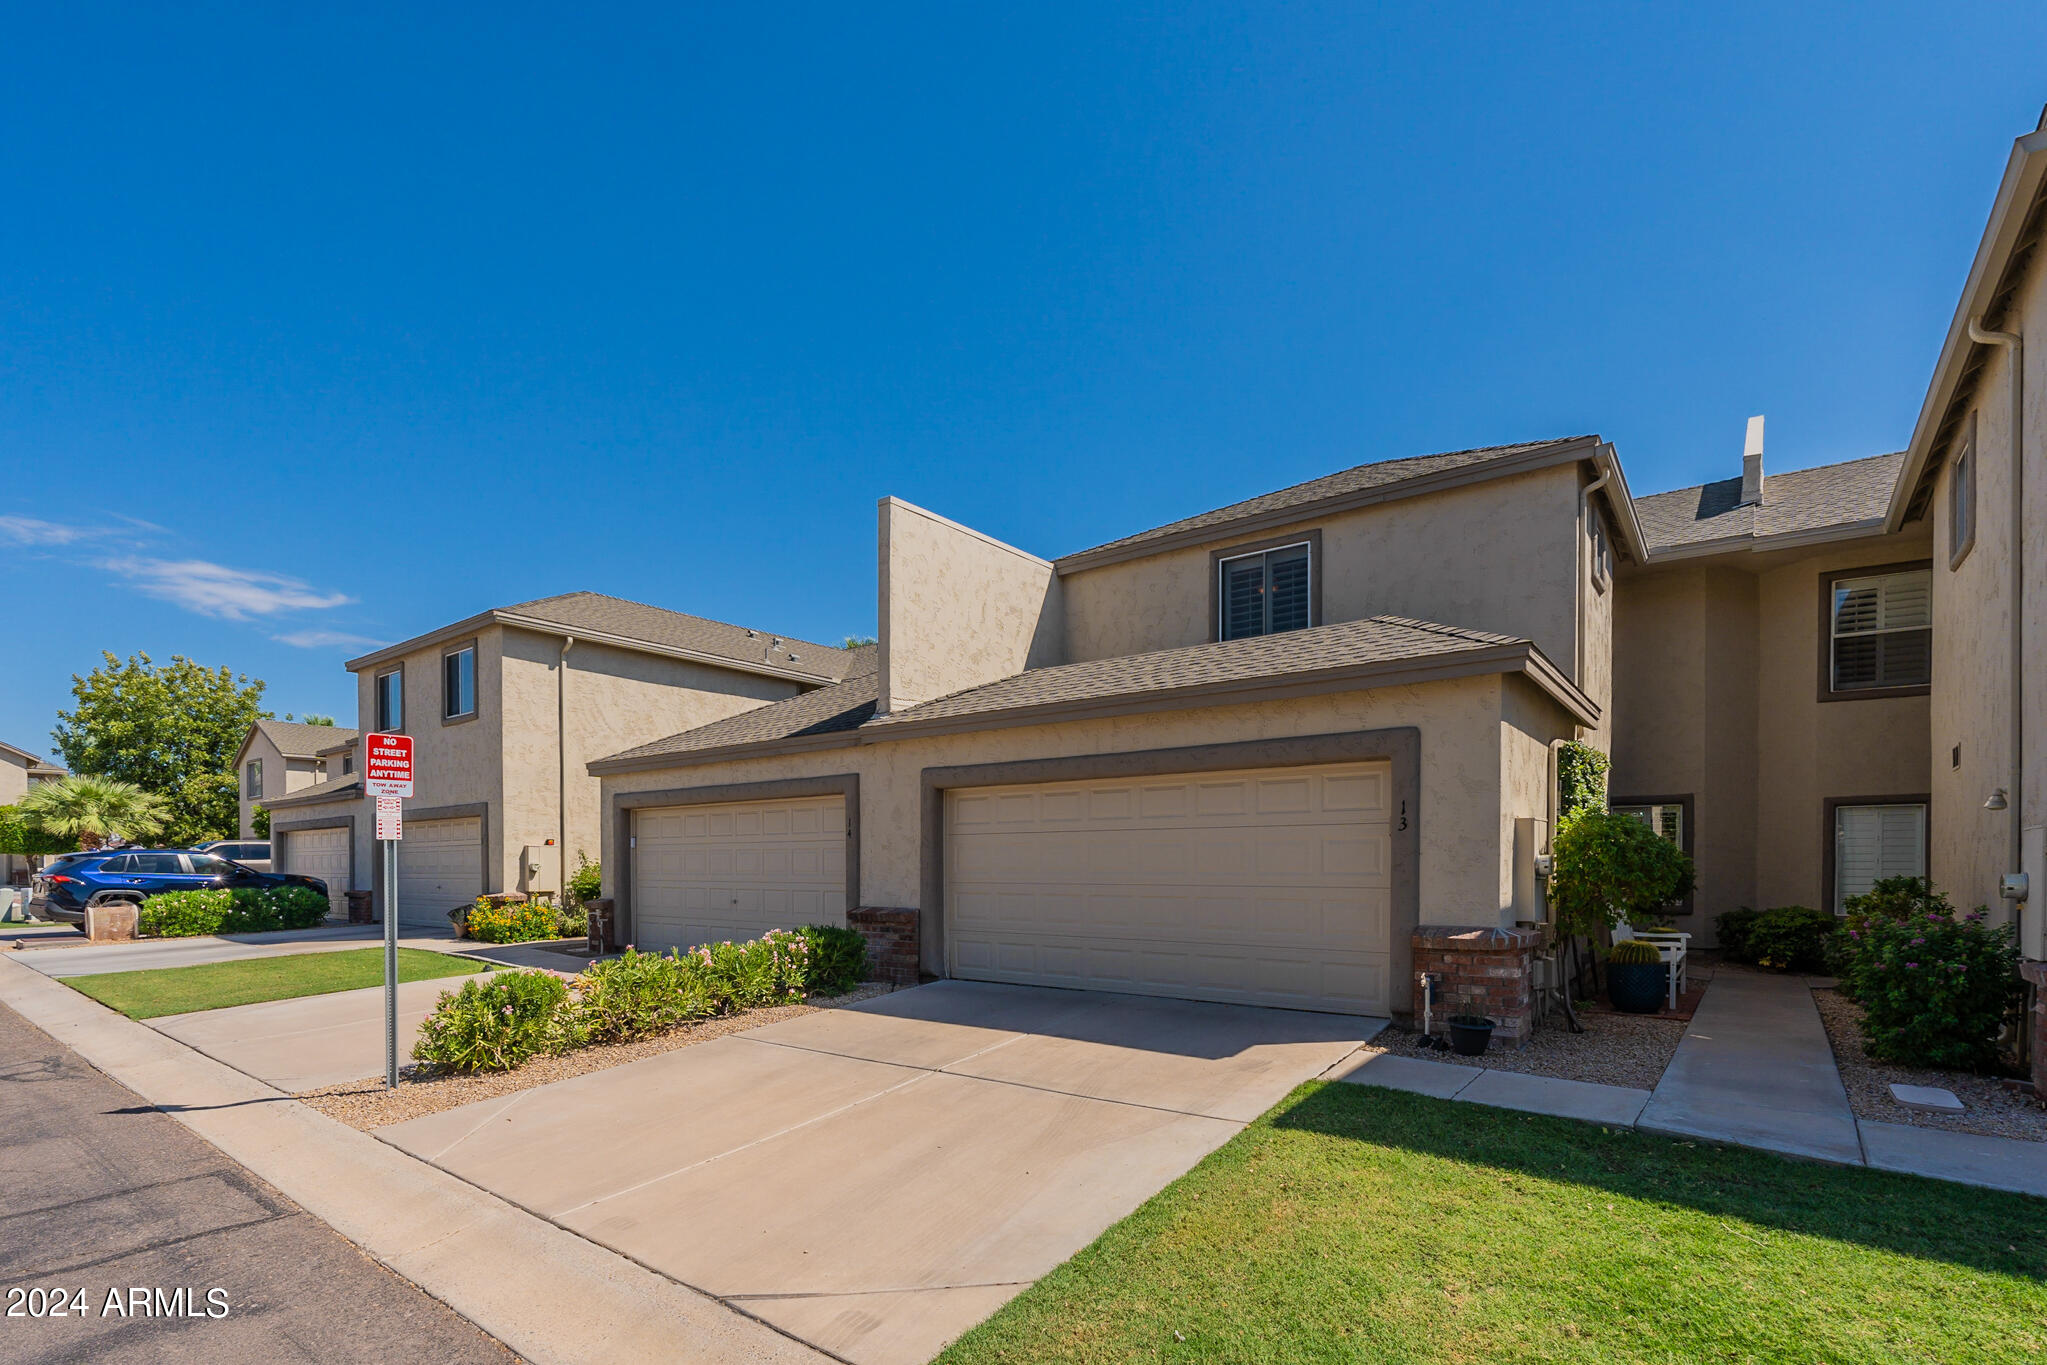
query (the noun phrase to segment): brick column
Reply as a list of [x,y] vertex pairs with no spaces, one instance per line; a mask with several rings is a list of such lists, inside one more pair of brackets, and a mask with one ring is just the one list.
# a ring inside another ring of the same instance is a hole
[[2030,1066],[2036,1096],[2047,1102],[2047,962],[2025,962],[2020,965],[2021,976],[2033,985],[2034,994],[2031,1016]]
[[1419,1026],[1424,1016],[1421,973],[1434,973],[1441,979],[1435,995],[1433,1023],[1436,1034],[1447,1033],[1446,1017],[1463,1012],[1495,1020],[1494,1041],[1519,1047],[1524,1044],[1533,1028],[1532,951],[1538,941],[1538,932],[1529,929],[1423,925],[1412,933],[1415,977],[1409,983],[1415,1022]]
[[866,939],[868,951],[866,980],[886,982],[897,987],[916,986],[920,979],[919,910],[901,908],[860,907],[847,911],[847,924]]

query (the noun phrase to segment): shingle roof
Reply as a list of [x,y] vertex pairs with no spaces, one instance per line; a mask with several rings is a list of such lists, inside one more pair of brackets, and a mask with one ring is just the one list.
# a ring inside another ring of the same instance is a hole
[[32,771],[49,766],[43,758],[33,752],[0,740],[0,752],[11,754],[23,761],[24,765]]
[[1165,697],[1177,690],[1234,682],[1251,682],[1363,665],[1421,660],[1526,643],[1514,637],[1391,616],[1375,617],[1255,638],[1205,644],[1034,669],[915,706],[868,723],[869,729],[988,713],[1130,697]]
[[1378,461],[1358,466],[1105,543],[1064,557],[1070,559],[1123,550],[1197,530],[1226,528],[1231,523],[1414,480],[1431,477],[1596,439],[1588,436],[1575,436]]
[[1758,537],[1805,532],[1884,518],[1905,453],[1897,452],[1804,470],[1765,475],[1761,507],[1739,505],[1741,481],[1739,477],[1634,499],[1636,510],[1650,553],[1735,537]]
[[347,795],[360,786],[361,774],[350,774],[325,780],[285,794],[258,801],[266,810],[281,806],[314,803],[329,799],[337,799]]
[[599,760],[605,764],[704,751],[855,730],[873,715],[878,693],[878,647],[870,645],[847,651],[847,675],[841,682],[745,712]]
[[[847,652],[841,648],[758,630],[589,591],[576,591],[493,609],[482,616],[515,617],[538,622],[570,632],[583,631],[754,665],[768,665],[780,672],[799,672],[837,679],[844,676]],[[437,631],[381,650],[350,663],[351,669],[366,661],[400,654],[441,633]]]
[[271,719],[260,719],[255,726],[286,757],[315,758],[324,750],[357,738],[358,732],[347,727],[314,725]]

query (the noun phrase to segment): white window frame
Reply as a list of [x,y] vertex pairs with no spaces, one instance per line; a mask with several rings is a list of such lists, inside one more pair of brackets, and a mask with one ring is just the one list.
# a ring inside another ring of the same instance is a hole
[[[1878,878],[1893,876],[1926,876],[1930,830],[1930,806],[1923,797],[1882,800],[1849,800],[1834,803],[1830,830],[1832,870],[1832,912],[1838,915],[1845,913],[1845,901],[1850,893],[1841,864],[1843,848],[1844,816],[1853,812],[1916,812],[1918,821],[1918,858],[1916,870],[1882,869]],[[1859,888],[1853,894],[1861,895],[1866,888]]]
[[[376,673],[373,683],[373,713],[379,733],[405,733],[405,705],[404,668],[400,667]],[[386,715],[384,687],[387,679],[396,679],[393,697],[396,708],[396,715]]]
[[[1307,591],[1308,615],[1307,627],[1315,626],[1316,577],[1320,569],[1316,562],[1315,542],[1309,538],[1282,544],[1265,546],[1239,554],[1219,556],[1214,562],[1216,605],[1215,637],[1217,641],[1260,638],[1283,632],[1261,631],[1253,635],[1231,636],[1227,634],[1228,609],[1227,590],[1229,565],[1251,559],[1269,559],[1271,555],[1297,550],[1303,550],[1308,568]],[[1267,570],[1267,584],[1271,580]]]
[[1977,463],[1974,418],[1972,414],[1968,433],[1949,472],[1949,564],[1951,571],[1967,556],[1974,544],[1977,526]]
[[1611,585],[1614,563],[1613,553],[1609,534],[1604,522],[1596,507],[1588,508],[1588,531],[1591,548],[1591,580],[1595,589],[1603,594]]
[[[441,659],[441,683],[443,698],[442,721],[449,722],[474,718],[478,712],[478,693],[476,667],[476,647],[473,641],[442,653]],[[468,655],[469,706],[463,710],[451,710],[454,699],[449,690],[449,662]]]
[[260,800],[263,795],[263,782],[262,759],[252,757],[245,766],[244,779],[245,798],[251,800]]

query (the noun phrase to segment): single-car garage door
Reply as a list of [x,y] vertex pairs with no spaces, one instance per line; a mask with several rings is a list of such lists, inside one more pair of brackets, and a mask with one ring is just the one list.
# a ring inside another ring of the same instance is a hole
[[398,846],[398,922],[448,928],[447,912],[473,902],[482,892],[482,820],[473,818],[405,822]]
[[633,940],[642,951],[689,947],[702,943],[756,938],[767,930],[811,923],[844,924],[846,908],[846,823],[842,796],[775,801],[641,809],[635,814],[632,872]]
[[326,883],[333,914],[346,916],[346,902],[344,894],[350,887],[350,831],[344,827],[285,832],[281,837],[281,857],[274,870],[318,878]]
[[1390,1010],[1391,912],[1390,763],[1379,762],[956,790],[946,795],[944,868],[949,970],[959,977],[1354,1013],[1385,1014]]

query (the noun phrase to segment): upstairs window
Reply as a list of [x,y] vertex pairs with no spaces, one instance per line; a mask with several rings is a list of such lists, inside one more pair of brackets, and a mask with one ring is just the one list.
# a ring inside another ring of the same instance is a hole
[[444,719],[466,718],[476,713],[475,679],[475,650],[473,644],[450,652],[443,656]]
[[261,798],[263,794],[262,773],[262,760],[252,759],[245,765],[244,796],[252,800]]
[[1931,647],[1931,572],[1916,566],[1887,572],[1832,575],[1826,580],[1825,597],[1827,652],[1822,699],[1897,692],[1906,689],[1924,689],[1930,685]]
[[381,733],[396,733],[403,731],[404,721],[403,692],[403,674],[401,669],[377,675],[375,681],[375,706],[376,728]]
[[343,752],[340,758],[339,772],[343,777],[354,773],[354,759],[353,750]]
[[1308,541],[1218,560],[1218,639],[1225,640],[1248,638],[1305,628],[1311,625],[1312,583],[1311,547]]
[[1972,547],[1976,528],[1976,464],[1973,427],[1971,433],[1952,466],[1949,478],[1949,530],[1950,568],[1958,565]]

